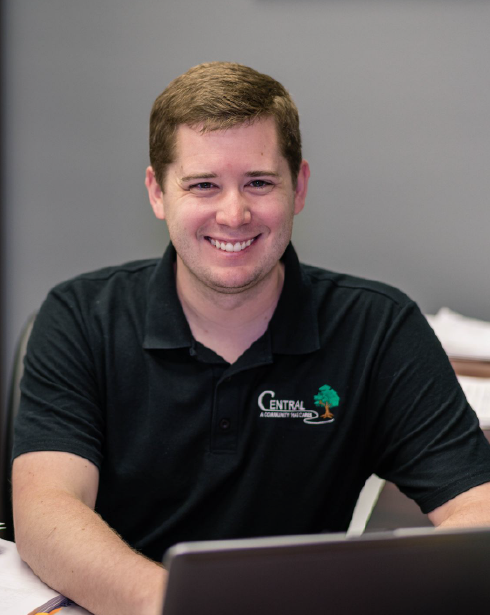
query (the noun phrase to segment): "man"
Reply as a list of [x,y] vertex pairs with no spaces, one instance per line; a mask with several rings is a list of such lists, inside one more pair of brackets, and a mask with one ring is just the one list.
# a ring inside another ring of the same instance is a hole
[[297,109],[285,89],[271,78],[246,67],[226,62],[198,65],[171,83],[155,102],[150,121],[150,166],[146,173],[146,185],[154,214],[168,225],[171,243],[162,260],[137,262],[84,275],[53,289],[40,311],[28,348],[14,454],[13,487],[16,539],[20,555],[44,581],[96,614],[159,613],[166,572],[157,564],[168,546],[182,540],[346,530],[358,495],[367,477],[374,472],[395,482],[427,512],[436,525],[484,525],[490,521],[490,451],[444,353],[415,304],[396,289],[300,264],[290,243],[294,216],[304,208],[310,171],[302,157]]

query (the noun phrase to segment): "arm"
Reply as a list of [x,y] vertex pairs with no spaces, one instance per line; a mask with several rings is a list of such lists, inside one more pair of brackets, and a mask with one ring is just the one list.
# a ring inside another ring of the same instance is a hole
[[468,490],[445,503],[428,514],[429,518],[434,525],[442,528],[459,527],[481,527],[490,525],[490,483],[486,483]]
[[20,555],[43,581],[96,615],[128,614],[156,615],[161,613],[163,590],[167,573],[162,567],[134,551],[94,512],[99,476],[96,466],[79,456],[60,452],[35,452],[22,455],[14,461],[12,478],[15,530],[17,547]]
[[369,442],[375,454],[375,473],[397,485],[402,492],[416,502],[424,514],[429,514],[434,525],[485,525],[490,523],[490,517],[481,509],[483,516],[470,514],[469,509],[476,506],[484,508],[489,500],[482,496],[483,485],[490,482],[490,446],[481,430],[477,416],[470,408],[447,356],[427,321],[416,307],[409,303],[400,311],[385,335],[376,362],[370,392],[370,407],[375,419]]

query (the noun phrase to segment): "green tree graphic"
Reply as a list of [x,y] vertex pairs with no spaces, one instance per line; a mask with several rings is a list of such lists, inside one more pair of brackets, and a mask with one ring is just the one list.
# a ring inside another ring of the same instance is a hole
[[325,407],[325,413],[320,418],[333,418],[334,415],[330,412],[330,408],[338,406],[340,399],[337,393],[329,385],[324,385],[319,388],[318,394],[314,396],[315,404],[316,406]]

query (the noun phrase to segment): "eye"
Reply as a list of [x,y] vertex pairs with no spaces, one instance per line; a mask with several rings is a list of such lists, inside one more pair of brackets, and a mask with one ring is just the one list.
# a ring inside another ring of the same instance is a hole
[[248,185],[253,188],[262,189],[272,188],[273,184],[270,182],[265,180],[259,179],[255,179],[257,180],[252,180]]
[[199,182],[199,183],[189,186],[189,190],[205,191],[214,188],[215,186],[213,183],[209,182]]

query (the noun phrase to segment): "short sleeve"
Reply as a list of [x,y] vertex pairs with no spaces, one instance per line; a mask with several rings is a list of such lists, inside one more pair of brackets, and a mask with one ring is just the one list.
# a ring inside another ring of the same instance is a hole
[[400,309],[382,342],[373,365],[369,396],[369,410],[373,416],[371,435],[371,449],[376,459],[375,466],[377,475],[393,482],[408,496],[416,501],[424,513],[429,512],[465,491],[490,480],[490,447],[480,428],[477,416],[468,404],[447,356],[426,319],[414,303],[410,302]]
[[98,345],[97,340],[83,316],[83,310],[75,292],[66,286],[54,289],[48,296],[37,315],[28,344],[24,362],[24,373],[21,383],[21,401],[15,425],[13,458],[27,452],[46,450],[69,452],[82,456],[100,467],[104,437],[103,400],[102,389],[95,363],[95,357]]

